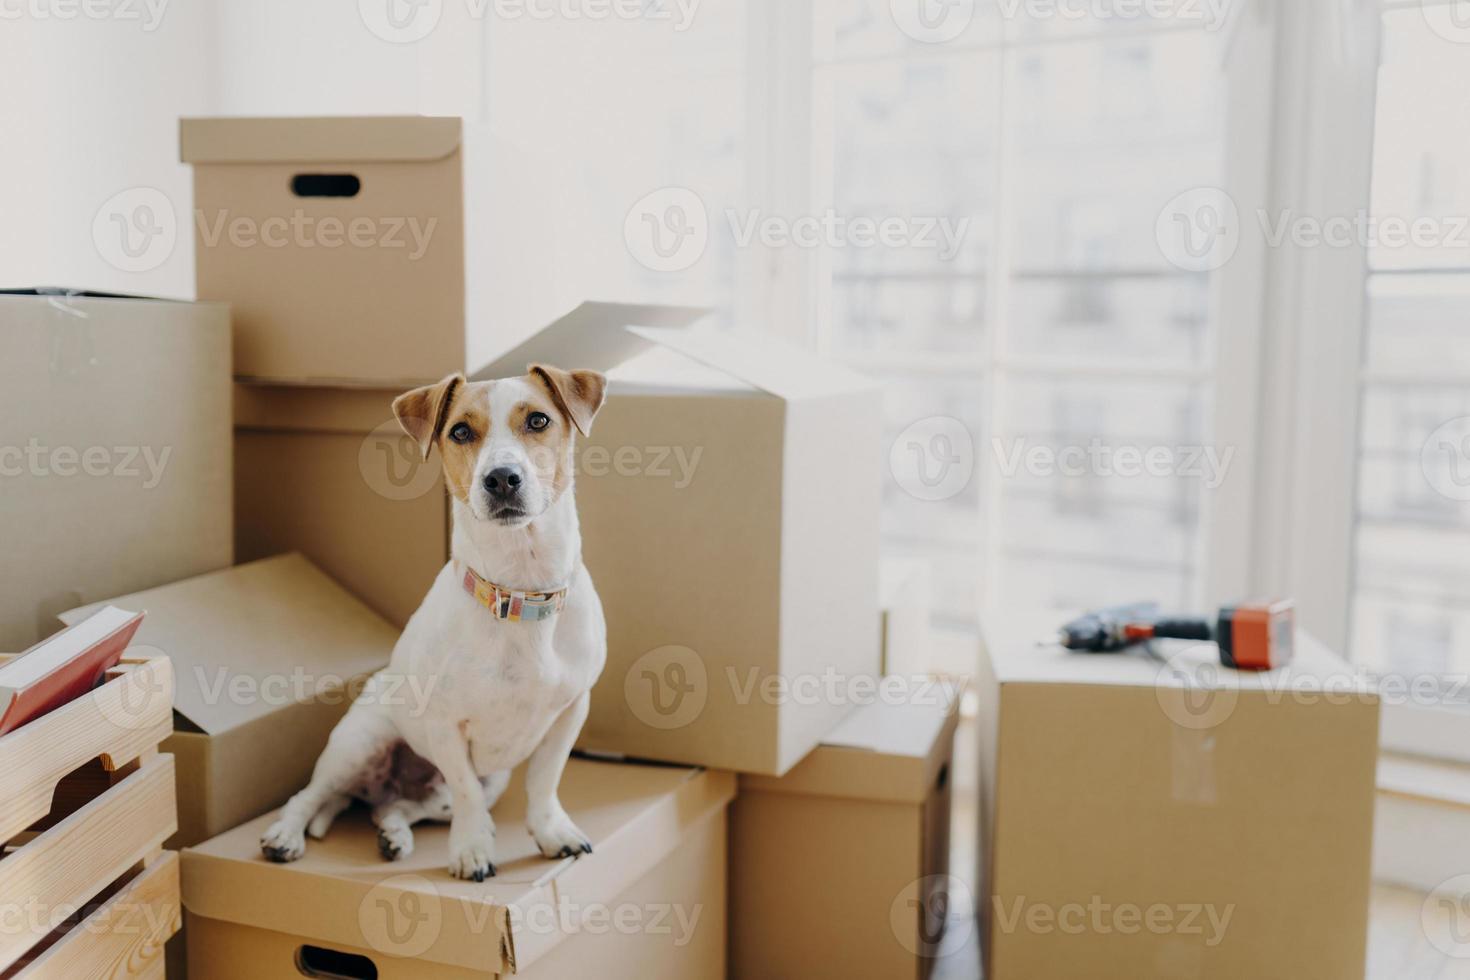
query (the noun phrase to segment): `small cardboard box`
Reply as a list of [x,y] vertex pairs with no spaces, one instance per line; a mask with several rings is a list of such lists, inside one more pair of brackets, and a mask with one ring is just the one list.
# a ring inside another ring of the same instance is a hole
[[463,128],[459,117],[187,118],[180,121],[180,158],[194,167],[196,295],[230,302],[234,313],[235,373],[244,378],[302,383],[399,385],[424,384],[483,361],[496,341],[489,325],[503,337],[519,335],[556,312],[554,223],[545,218],[557,198],[534,155],[480,127]]
[[880,624],[883,675],[916,677],[933,668],[931,661],[931,584],[929,563],[918,559],[885,559],[880,566]]
[[[367,675],[385,665],[399,633],[300,556],[292,554],[222,570],[159,588],[106,600],[114,605],[147,612],[130,651],[159,651],[173,661],[174,733],[160,745],[176,759],[179,830],[166,844],[173,849],[202,841],[280,804],[305,785],[327,737]],[[67,625],[86,617],[93,606],[63,613]]]
[[[587,302],[470,375],[477,380],[519,375],[534,361],[601,370],[612,377],[608,399],[588,438],[577,441],[576,484],[584,557],[605,607],[610,652],[580,744],[591,751],[769,774],[786,772],[843,717],[852,699],[824,697],[826,686],[864,683],[879,672],[878,636],[871,623],[878,604],[878,395],[869,383],[795,348],[658,325],[688,323],[698,310]],[[241,557],[299,549],[392,622],[406,623],[448,555],[448,519],[437,454],[422,463],[390,412],[399,389],[325,389],[241,384],[237,390],[237,509]]]
[[731,921],[730,972],[733,977],[778,980],[829,976],[891,980],[928,977],[942,938],[946,911],[950,804],[950,774],[958,702],[936,696],[936,700],[899,704],[873,703],[853,713],[783,778],[743,775],[731,816]]
[[1267,673],[1242,673],[1220,667],[1213,644],[1175,645],[1162,662],[1137,651],[1117,655],[1075,654],[1019,635],[990,632],[979,678],[981,728],[981,916],[986,976],[1002,980],[1040,976],[1235,978],[1253,976],[1358,978],[1364,974],[1379,711],[1377,697],[1348,666],[1306,635],[1299,634],[1294,665]]
[[74,606],[227,566],[232,562],[230,465],[229,312],[222,304],[33,293],[0,294],[0,499],[4,499],[5,547],[0,553],[0,650],[23,650],[56,630],[56,614]]
[[399,862],[379,858],[375,832],[361,807],[344,814],[323,841],[310,841],[304,858],[289,865],[270,864],[260,856],[258,841],[272,814],[183,853],[183,884],[191,980],[239,980],[298,975],[396,980],[511,976],[557,980],[583,976],[633,980],[675,980],[722,977],[726,944],[726,808],[736,789],[732,774],[650,765],[630,765],[573,758],[565,771],[559,796],[575,821],[595,842],[595,854],[553,861],[541,858],[524,827],[524,790],[519,774],[495,809],[498,875],[481,884],[453,879],[446,871],[449,827],[428,822],[415,827],[415,852]]

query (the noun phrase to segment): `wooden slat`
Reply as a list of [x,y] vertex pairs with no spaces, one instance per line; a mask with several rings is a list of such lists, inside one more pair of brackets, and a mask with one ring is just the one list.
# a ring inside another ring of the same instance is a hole
[[162,977],[165,941],[179,930],[181,919],[178,854],[168,852],[17,974],[14,980],[78,980],[82,978],[111,978],[115,980]]
[[48,814],[57,785],[65,775],[99,756],[107,770],[118,770],[161,742],[172,732],[173,673],[169,659],[161,657],[124,664],[100,687],[0,738],[0,841],[6,840]]
[[173,756],[156,756],[98,797],[0,861],[0,903],[26,912],[9,928],[0,930],[0,972],[11,965],[50,932],[58,910],[68,914],[93,898],[143,860],[150,857],[177,828]]

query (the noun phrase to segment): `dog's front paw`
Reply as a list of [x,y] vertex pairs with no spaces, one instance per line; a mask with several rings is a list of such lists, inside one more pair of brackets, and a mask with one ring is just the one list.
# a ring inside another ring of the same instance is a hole
[[378,847],[381,855],[385,860],[392,861],[402,860],[412,854],[414,843],[413,832],[408,826],[383,828],[379,830],[378,839]]
[[461,844],[452,844],[449,865],[450,874],[458,878],[480,882],[496,875],[496,868],[493,862],[494,850],[494,834],[475,835]]
[[279,863],[285,863],[295,861],[304,855],[305,847],[305,840],[301,829],[279,819],[267,829],[260,842],[262,853],[268,860]]
[[552,859],[578,856],[584,853],[592,853],[593,847],[589,839],[571,820],[564,811],[559,811],[541,818],[528,821],[528,830],[543,856]]

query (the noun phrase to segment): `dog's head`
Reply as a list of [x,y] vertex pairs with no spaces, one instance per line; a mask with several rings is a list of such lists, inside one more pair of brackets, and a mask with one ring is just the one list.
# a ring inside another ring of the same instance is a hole
[[572,452],[576,434],[587,435],[605,397],[606,377],[588,370],[567,371],[533,363],[525,376],[485,382],[467,382],[462,374],[453,374],[435,385],[415,389],[396,398],[392,407],[403,429],[418,442],[425,461],[437,444],[449,492],[466,505],[476,519],[508,526],[525,526],[546,511],[572,484]]

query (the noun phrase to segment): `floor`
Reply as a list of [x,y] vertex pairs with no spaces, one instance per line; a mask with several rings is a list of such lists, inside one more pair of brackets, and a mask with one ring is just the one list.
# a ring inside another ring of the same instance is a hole
[[[1470,958],[1456,959],[1433,946],[1420,920],[1425,910],[1425,895],[1416,891],[1380,885],[1374,887],[1370,909],[1367,980],[1470,980]],[[975,722],[972,714],[962,719],[956,741],[955,760],[951,770],[955,775],[951,839],[951,875],[973,890],[976,864],[976,776],[978,769]],[[980,958],[972,895],[952,895],[946,935],[932,975],[933,980],[977,980],[980,976]]]

